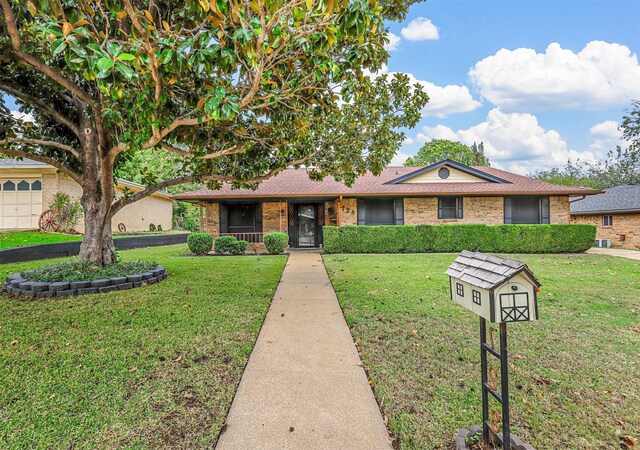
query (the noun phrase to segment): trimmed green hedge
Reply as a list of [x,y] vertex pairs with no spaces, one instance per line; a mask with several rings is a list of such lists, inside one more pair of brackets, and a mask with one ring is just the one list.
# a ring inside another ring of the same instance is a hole
[[192,253],[199,255],[206,255],[212,249],[213,243],[213,237],[208,233],[196,232],[188,235],[187,242],[189,248]]
[[358,226],[324,227],[324,239],[323,248],[326,253],[393,253],[458,252],[464,250],[505,253],[567,253],[582,252],[592,247],[595,239],[596,227],[591,225],[576,224],[530,225],[495,225],[491,226],[480,224],[436,224],[438,225]]
[[279,232],[269,232],[264,235],[263,241],[268,253],[271,254],[282,254],[286,248],[288,244],[289,240],[289,236],[287,233]]
[[237,240],[236,236],[224,235],[216,238],[214,242],[214,249],[216,254],[229,256],[230,255],[240,255],[244,254],[248,246],[248,242],[244,240]]

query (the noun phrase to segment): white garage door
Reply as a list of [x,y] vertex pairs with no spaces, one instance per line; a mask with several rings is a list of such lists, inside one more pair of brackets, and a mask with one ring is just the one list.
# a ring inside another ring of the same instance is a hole
[[0,179],[0,229],[33,229],[38,227],[38,220],[42,210],[42,183],[40,179]]

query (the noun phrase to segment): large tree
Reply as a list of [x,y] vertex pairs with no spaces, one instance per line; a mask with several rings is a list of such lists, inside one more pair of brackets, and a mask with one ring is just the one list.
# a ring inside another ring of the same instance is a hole
[[[385,19],[403,19],[412,0],[197,0],[0,0],[0,91],[15,98],[22,112],[31,114],[35,121],[26,124],[0,108],[0,153],[50,163],[82,186],[85,230],[79,258],[101,265],[115,261],[110,220],[119,209],[160,189],[183,183],[206,182],[216,186],[224,182],[250,187],[289,166],[311,166],[313,177],[333,176],[348,183],[369,169],[377,174],[392,158],[405,136],[398,129],[415,126],[427,98],[418,85],[410,86],[407,76],[368,78],[364,71],[376,72],[387,59]],[[118,168],[137,153],[161,148],[179,157],[178,175],[168,179],[148,178],[147,189],[116,198],[113,181]]]
[[478,145],[475,143],[470,147],[462,143],[443,139],[437,139],[426,143],[422,146],[416,155],[407,159],[404,166],[426,166],[443,160],[448,159],[467,165],[474,166],[489,166],[490,163],[484,152],[484,146],[482,142]]

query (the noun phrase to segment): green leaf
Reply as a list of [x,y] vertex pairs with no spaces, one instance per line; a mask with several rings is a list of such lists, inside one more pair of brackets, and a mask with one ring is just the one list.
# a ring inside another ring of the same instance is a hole
[[136,58],[135,57],[135,56],[129,53],[120,53],[117,57],[119,60],[124,61],[131,61]]
[[124,64],[118,63],[116,63],[115,66],[116,70],[122,74],[128,79],[134,78],[135,74],[135,73],[131,68]]
[[64,51],[67,47],[67,45],[63,38],[59,38],[59,39],[54,40],[51,45],[51,50],[54,57]]
[[111,69],[115,64],[113,60],[112,59],[103,57],[98,60],[96,64],[97,67],[100,72],[105,72]]

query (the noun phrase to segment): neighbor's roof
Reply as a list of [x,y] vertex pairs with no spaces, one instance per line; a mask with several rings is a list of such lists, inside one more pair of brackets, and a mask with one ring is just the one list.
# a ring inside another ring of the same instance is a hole
[[640,212],[640,185],[621,185],[605,190],[604,194],[575,201],[571,205],[571,214],[580,215],[585,215],[603,213],[607,213]]
[[0,158],[0,169],[7,168],[54,168],[47,164],[40,162],[28,159],[24,159],[20,160],[11,158]]
[[[183,200],[241,198],[336,197],[340,195],[349,196],[388,196],[461,195],[586,195],[597,194],[602,191],[587,188],[555,185],[490,167],[469,167],[456,163],[456,167],[466,167],[469,173],[474,175],[485,174],[487,179],[479,182],[433,183],[397,183],[398,179],[406,180],[412,174],[424,173],[425,168],[411,167],[386,167],[378,177],[368,173],[358,178],[351,188],[329,177],[321,181],[310,180],[306,169],[286,169],[275,176],[262,182],[256,190],[246,189],[232,189],[229,184],[224,184],[220,190],[203,189],[179,194],[173,198]],[[444,161],[430,167],[441,165],[447,165],[451,162]],[[494,182],[487,182],[488,179],[499,180]]]
[[518,274],[522,272],[526,273],[533,283],[539,288],[540,284],[528,267],[522,262],[512,259],[477,252],[463,251],[445,272],[449,276],[459,279],[472,285],[484,289],[492,289],[504,283]]
[[[56,168],[48,164],[28,159],[23,159],[21,160],[10,158],[0,159],[0,170],[5,169],[54,169]],[[143,185],[119,178],[118,177],[117,182],[118,185],[122,184],[137,191],[146,188]],[[168,199],[172,199],[170,194],[165,191],[158,191],[151,194]]]

